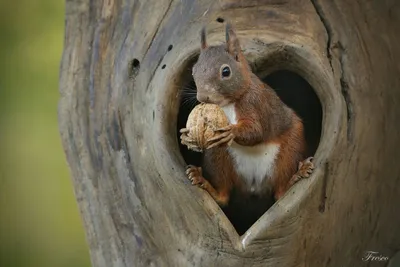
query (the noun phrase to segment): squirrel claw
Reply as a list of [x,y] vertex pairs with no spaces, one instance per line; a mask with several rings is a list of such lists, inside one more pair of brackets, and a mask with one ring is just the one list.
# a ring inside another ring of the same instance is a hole
[[289,182],[290,185],[292,185],[296,183],[300,180],[304,178],[309,178],[310,176],[313,172],[315,167],[312,161],[314,157],[310,157],[299,163],[299,165],[297,173],[294,175],[293,176]]
[[202,169],[201,167],[197,167],[192,165],[187,165],[185,174],[186,172],[187,177],[192,183],[192,185],[196,185],[200,187],[203,187],[205,180],[202,175]]
[[234,137],[234,135],[230,133],[226,136],[222,137],[222,140],[220,135],[219,137],[218,135],[219,139],[216,139],[216,142],[212,141],[211,145],[207,146],[207,149],[211,149],[211,148],[225,144],[229,145],[228,146],[232,144]]
[[214,147],[219,146],[223,144],[227,144],[229,146],[231,145],[235,137],[235,136],[232,131],[233,129],[233,125],[228,125],[230,126],[225,127],[215,130],[215,132],[221,132],[222,130],[222,133],[215,136],[207,140],[207,149],[210,149]]
[[182,130],[181,128],[179,132],[183,134],[184,133],[188,133],[191,131],[187,128],[182,128]]
[[207,143],[209,144],[207,147],[207,149],[211,149],[211,148],[225,144],[229,146],[231,145],[234,139],[234,135],[231,133],[227,132],[222,134],[208,140]]
[[219,128],[213,131],[216,132],[222,132],[231,131],[233,129],[233,125],[231,125],[233,124],[229,125],[225,127]]
[[180,137],[181,141],[182,144],[186,145],[191,144],[189,145],[193,145],[195,141],[191,138],[184,134],[183,133]]
[[[190,137],[188,136],[186,132],[183,132],[180,137],[181,141],[181,144],[186,145],[190,149],[194,151],[201,152],[202,150],[199,146],[198,148],[197,142]],[[183,130],[182,128],[181,131]]]
[[298,172],[297,172],[299,177],[302,178],[308,178],[313,171],[315,167],[313,163],[312,164],[313,157],[310,157],[305,160],[299,163],[299,165]]

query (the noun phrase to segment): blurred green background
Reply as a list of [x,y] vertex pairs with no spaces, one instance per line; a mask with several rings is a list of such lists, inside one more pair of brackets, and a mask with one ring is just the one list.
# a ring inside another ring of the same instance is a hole
[[90,266],[89,256],[80,217],[73,193],[73,189],[59,135],[57,120],[59,66],[63,47],[64,23],[64,0],[21,0],[17,1],[0,1],[0,145],[1,149],[0,172],[0,267],[28,266],[33,267],[71,267]]

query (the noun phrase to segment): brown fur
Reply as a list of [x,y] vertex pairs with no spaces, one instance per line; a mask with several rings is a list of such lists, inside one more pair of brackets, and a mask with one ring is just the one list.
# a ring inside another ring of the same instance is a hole
[[[227,25],[227,44],[219,46],[208,46],[205,41],[205,34],[201,39],[202,52],[193,70],[193,76],[197,85],[198,97],[200,101],[223,105],[234,103],[235,107],[237,123],[230,131],[236,143],[243,146],[252,146],[264,143],[273,143],[280,144],[280,150],[274,164],[274,174],[271,180],[275,199],[279,199],[290,187],[293,183],[302,178],[297,173],[299,161],[303,160],[306,147],[301,119],[288,107],[282,102],[273,89],[266,85],[253,73],[240,49],[239,42],[231,26]],[[222,206],[228,203],[231,190],[235,187],[244,193],[250,193],[235,171],[232,158],[224,145],[220,145],[204,152],[204,170],[207,174],[209,182],[203,177],[202,171],[192,165],[188,170],[190,179],[209,192],[212,197]],[[232,69],[232,77],[225,80],[220,77],[220,68],[221,64],[227,64]],[[309,173],[310,165],[305,165],[302,172]],[[265,192],[269,192],[266,187]]]

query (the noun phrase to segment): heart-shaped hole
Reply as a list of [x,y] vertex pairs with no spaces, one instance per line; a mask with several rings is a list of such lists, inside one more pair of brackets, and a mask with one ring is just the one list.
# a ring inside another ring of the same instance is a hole
[[[320,141],[322,120],[322,107],[318,97],[309,83],[299,75],[292,71],[282,68],[271,72],[261,68],[253,68],[253,72],[257,74],[262,80],[273,88],[277,92],[278,96],[302,118],[305,129],[305,135],[308,147],[308,156],[314,155]],[[239,235],[242,235],[275,203],[272,195],[261,197],[251,195],[246,197],[233,190],[231,196],[228,206],[222,209],[236,230]],[[196,85],[191,75],[191,68],[197,60],[196,56],[188,65],[185,72],[183,73],[180,103],[177,122],[178,142],[180,145],[180,151],[186,163],[198,166],[202,166],[202,153],[195,152],[187,149],[187,147],[181,144],[179,138],[179,130],[185,127],[188,116],[192,109],[199,103],[196,98]],[[206,172],[204,175],[206,179],[208,178]]]

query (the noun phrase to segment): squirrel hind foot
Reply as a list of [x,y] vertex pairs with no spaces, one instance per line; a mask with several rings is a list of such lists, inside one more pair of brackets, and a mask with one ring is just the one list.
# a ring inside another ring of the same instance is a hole
[[219,192],[203,177],[202,173],[202,169],[201,167],[197,167],[193,165],[188,165],[186,168],[186,175],[188,179],[192,182],[192,185],[196,185],[196,186],[201,188],[208,192],[211,196],[216,202],[216,203],[222,207],[227,205],[229,201],[229,194],[223,192]]

